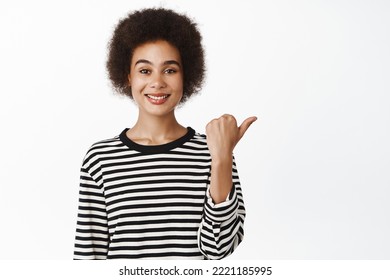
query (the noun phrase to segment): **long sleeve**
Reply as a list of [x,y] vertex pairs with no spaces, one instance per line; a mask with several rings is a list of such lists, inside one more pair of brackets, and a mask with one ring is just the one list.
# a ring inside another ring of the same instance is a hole
[[198,245],[203,255],[208,259],[221,259],[231,254],[243,240],[244,232],[244,228],[245,210],[241,188],[234,158],[233,159],[232,175],[233,183],[232,189],[227,199],[223,203],[214,204],[209,191],[210,186],[207,187],[205,203],[204,208],[204,212],[198,234]]
[[74,259],[106,259],[107,255],[109,241],[107,217],[105,202],[103,192],[101,188],[93,178],[87,169],[84,165],[81,169],[78,212],[76,232],[74,254]]

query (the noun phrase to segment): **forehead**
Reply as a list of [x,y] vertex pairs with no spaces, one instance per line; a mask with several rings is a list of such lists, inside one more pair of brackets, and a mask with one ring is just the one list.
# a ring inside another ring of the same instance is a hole
[[181,58],[179,50],[173,45],[166,41],[162,40],[156,40],[158,41],[147,42],[135,48],[132,56],[131,63],[133,66],[138,60],[143,59],[147,60],[155,64],[161,64],[169,60],[175,60],[181,64]]

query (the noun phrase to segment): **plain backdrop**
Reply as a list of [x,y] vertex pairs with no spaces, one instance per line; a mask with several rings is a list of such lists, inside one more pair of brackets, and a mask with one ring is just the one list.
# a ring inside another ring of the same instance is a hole
[[137,109],[131,101],[114,93],[109,83],[105,68],[108,41],[117,22],[131,10],[147,7],[167,7],[185,13],[196,21],[203,35],[207,64],[207,81],[201,93],[176,111],[179,122],[204,134],[207,122],[225,113],[233,114],[240,124],[247,116],[255,115],[259,118],[234,150],[247,210],[244,241],[229,259],[390,259],[390,41],[390,2],[372,0],[350,1],[309,0],[195,1],[75,1],[2,1],[0,5],[0,171],[1,259],[72,259],[78,200],[79,169],[86,151],[94,142],[116,136],[126,127],[131,127],[137,117]]

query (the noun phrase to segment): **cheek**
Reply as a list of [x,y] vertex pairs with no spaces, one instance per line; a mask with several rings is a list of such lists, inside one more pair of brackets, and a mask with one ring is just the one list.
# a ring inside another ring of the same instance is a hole
[[134,92],[138,92],[140,91],[145,87],[146,83],[140,79],[136,78],[132,78],[130,84],[131,87],[133,92],[136,91]]
[[181,92],[182,94],[183,90],[183,83],[177,83],[176,86],[177,91]]
[[175,88],[182,93],[183,91],[183,79],[181,76],[176,79],[175,80]]

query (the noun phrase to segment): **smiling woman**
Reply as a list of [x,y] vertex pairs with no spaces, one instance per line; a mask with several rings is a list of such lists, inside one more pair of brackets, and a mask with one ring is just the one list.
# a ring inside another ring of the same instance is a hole
[[78,215],[74,259],[155,258],[220,259],[230,255],[243,240],[245,212],[243,197],[232,150],[256,117],[248,118],[238,127],[234,116],[225,115],[211,121],[206,128],[207,137],[179,124],[175,116],[175,108],[199,90],[204,76],[204,61],[201,37],[194,23],[185,16],[166,9],[147,9],[132,13],[119,22],[110,44],[107,68],[114,87],[117,91],[132,98],[138,107],[138,119],[132,127],[124,129],[119,135],[93,144],[85,156],[81,169]]

